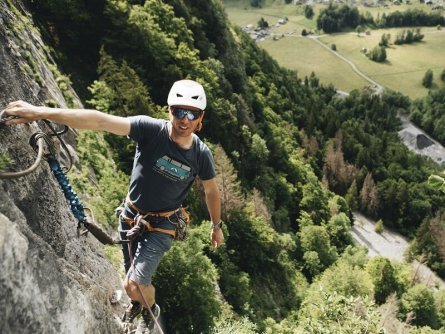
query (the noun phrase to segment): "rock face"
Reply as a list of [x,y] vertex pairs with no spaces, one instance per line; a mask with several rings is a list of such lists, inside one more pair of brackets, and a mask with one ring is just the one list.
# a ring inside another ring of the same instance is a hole
[[[100,243],[90,235],[77,237],[77,221],[72,214],[61,190],[46,161],[42,161],[35,171],[23,177],[12,179],[0,179],[0,333],[122,333],[118,317],[124,310],[120,303],[112,304],[110,299],[114,291],[121,289],[121,278],[104,255]],[[39,34],[33,25],[22,4],[18,1],[0,1],[0,110],[9,102],[22,99],[39,105],[51,99],[61,106],[66,106],[66,97],[69,93],[73,98],[71,102],[80,105],[73,90],[63,92],[59,89],[53,63],[45,51]],[[0,154],[9,156],[13,160],[12,171],[23,170],[34,164],[36,153],[28,143],[32,134],[46,129],[42,122],[32,124],[10,127],[6,126],[0,127]]]

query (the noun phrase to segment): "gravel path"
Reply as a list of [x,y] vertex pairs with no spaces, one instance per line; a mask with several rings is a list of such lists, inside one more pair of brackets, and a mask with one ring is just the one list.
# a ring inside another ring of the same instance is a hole
[[380,234],[375,232],[375,222],[367,218],[360,213],[354,212],[354,218],[355,222],[352,228],[352,233],[355,240],[359,243],[367,248],[370,256],[382,256],[392,260],[403,262],[404,258],[403,256],[405,251],[408,247],[408,241],[398,233],[390,231],[386,229]]
[[[375,221],[371,220],[356,211],[354,214],[354,224],[351,233],[355,240],[361,245],[367,248],[369,256],[382,256],[394,261],[403,262],[404,260],[404,253],[407,249],[409,245],[408,240],[401,235],[386,228],[384,230],[381,234],[375,232]],[[431,287],[437,287],[441,289],[445,288],[445,282],[438,277],[426,266],[414,260],[413,264],[413,268],[416,278]]]

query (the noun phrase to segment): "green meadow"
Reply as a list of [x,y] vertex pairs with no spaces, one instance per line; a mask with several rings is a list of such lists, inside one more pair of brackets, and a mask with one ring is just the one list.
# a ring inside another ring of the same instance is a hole
[[259,43],[273,57],[277,60],[279,64],[287,68],[296,70],[300,78],[307,76],[314,72],[322,83],[333,83],[336,88],[346,92],[369,85],[367,81],[354,72],[348,64],[320,45],[311,39],[297,35],[283,38],[276,41],[269,39]]
[[[296,70],[300,77],[308,76],[311,72],[315,73],[322,83],[327,84],[332,83],[336,88],[348,92],[354,89],[360,89],[370,84],[366,80],[356,73],[349,64],[339,58],[327,48],[323,47],[310,38],[301,36],[302,30],[313,31],[315,35],[320,34],[319,40],[329,47],[335,43],[338,54],[353,62],[358,70],[386,88],[399,91],[413,98],[425,96],[429,91],[421,85],[423,76],[428,69],[432,70],[434,74],[433,88],[445,86],[440,79],[440,74],[445,68],[445,28],[439,30],[435,27],[422,27],[421,31],[425,36],[422,42],[418,43],[401,45],[391,45],[387,50],[387,61],[383,63],[377,63],[370,60],[360,51],[364,48],[371,49],[378,44],[383,33],[391,35],[390,43],[394,41],[396,36],[402,29],[369,30],[370,34],[349,32],[326,35],[316,31],[316,15],[311,21],[305,18],[303,12],[303,6],[290,4],[284,6],[284,1],[275,1],[267,0],[262,8],[254,8],[249,5],[250,1],[225,1],[224,5],[229,18],[233,24],[244,27],[250,24],[256,27],[260,18],[264,18],[269,24],[270,28],[268,37],[257,42],[259,46],[263,48],[283,66],[290,69]],[[396,5],[373,7],[359,6],[359,11],[363,13],[368,12],[375,17],[397,10],[402,11],[415,8],[421,8],[431,10],[424,5],[418,3],[411,5]],[[317,4],[314,8],[315,16],[325,5]],[[288,18],[288,23],[281,25],[276,24],[280,18]]]
[[424,96],[428,93],[428,90],[422,86],[422,80],[427,70],[432,69],[434,78],[434,87],[441,87],[445,86],[440,79],[440,74],[445,68],[445,31],[439,31],[435,28],[422,28],[421,32],[425,35],[424,40],[418,43],[398,45],[391,45],[386,49],[387,55],[387,61],[383,63],[374,62],[368,59],[361,51],[362,48],[371,49],[378,44],[381,38],[382,34],[391,34],[390,42],[394,40],[396,35],[400,33],[403,29],[372,30],[370,35],[351,33],[326,35],[320,38],[321,41],[329,45],[335,43],[337,47],[337,51],[356,65],[359,70],[369,77],[383,86],[390,89],[401,92],[413,98]]

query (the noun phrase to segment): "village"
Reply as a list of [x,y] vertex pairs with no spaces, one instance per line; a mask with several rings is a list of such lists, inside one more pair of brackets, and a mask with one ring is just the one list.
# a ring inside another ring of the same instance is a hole
[[[258,22],[247,24],[241,27],[243,31],[249,34],[250,37],[257,42],[261,42],[268,39],[278,40],[287,36],[293,35],[298,32],[295,30],[291,30],[285,33],[281,32],[280,33],[274,32],[275,29],[285,25],[290,21],[287,17],[278,17],[275,23],[272,23],[262,17]],[[354,5],[361,4],[366,7],[373,8],[379,7],[388,8],[391,6],[399,6],[402,2],[410,6],[414,2],[411,0],[395,0],[391,1],[383,0],[363,0],[362,2],[353,0],[346,1],[342,0],[293,0],[293,4],[297,6],[313,6],[317,4],[324,4],[328,5],[329,3],[340,4],[346,3]],[[444,12],[445,0],[417,0],[421,3],[440,13]],[[300,32],[302,36],[310,35],[315,33],[309,30],[304,29]]]

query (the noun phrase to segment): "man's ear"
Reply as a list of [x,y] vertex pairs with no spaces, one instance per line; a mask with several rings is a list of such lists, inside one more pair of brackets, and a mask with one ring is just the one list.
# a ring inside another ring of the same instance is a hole
[[171,106],[168,106],[168,117],[170,121],[173,121],[174,115],[173,117],[172,110]]
[[199,119],[198,122],[197,129],[196,127],[195,132],[197,132],[201,131],[203,123],[202,125],[202,123],[204,115],[204,111],[203,110],[202,114]]

